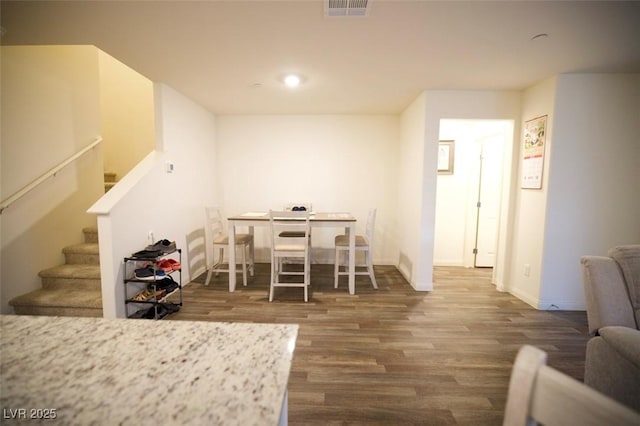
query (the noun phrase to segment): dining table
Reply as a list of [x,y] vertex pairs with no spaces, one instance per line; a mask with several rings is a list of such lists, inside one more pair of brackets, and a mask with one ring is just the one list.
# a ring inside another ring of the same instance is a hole
[[[351,213],[343,212],[310,212],[309,217],[310,227],[323,227],[344,228],[345,232],[349,237],[348,264],[348,288],[351,295],[355,295],[355,234],[356,218]],[[249,233],[253,235],[255,226],[270,226],[270,221],[269,212],[257,211],[251,211],[236,215],[227,218],[228,224],[229,292],[234,292],[236,287],[236,261],[235,238],[237,227],[248,227]]]

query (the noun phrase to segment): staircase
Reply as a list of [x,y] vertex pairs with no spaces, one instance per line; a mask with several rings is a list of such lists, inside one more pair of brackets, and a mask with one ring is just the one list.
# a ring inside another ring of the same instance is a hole
[[66,247],[62,250],[65,256],[65,264],[44,270],[39,273],[42,281],[42,288],[12,299],[9,304],[14,307],[15,313],[21,315],[75,316],[84,317],[102,317],[102,303],[98,240],[97,228],[83,228],[85,243]]
[[110,172],[104,172],[104,185],[105,193],[108,191],[117,183],[116,178],[116,173]]

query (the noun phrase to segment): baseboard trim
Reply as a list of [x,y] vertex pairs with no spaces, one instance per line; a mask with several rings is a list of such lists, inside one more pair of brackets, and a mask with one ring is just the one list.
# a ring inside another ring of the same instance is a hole
[[584,302],[573,300],[552,300],[536,298],[517,289],[504,289],[514,296],[538,310],[547,310],[551,311],[555,310],[578,311],[587,311]]

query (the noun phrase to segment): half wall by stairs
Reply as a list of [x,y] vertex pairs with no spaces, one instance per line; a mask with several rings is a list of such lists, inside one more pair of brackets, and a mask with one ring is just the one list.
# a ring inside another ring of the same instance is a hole
[[9,303],[14,309],[16,314],[29,315],[103,317],[97,228],[83,228],[85,243],[66,247],[62,250],[65,256],[65,264],[46,269],[38,273],[42,281],[42,288],[12,299]]

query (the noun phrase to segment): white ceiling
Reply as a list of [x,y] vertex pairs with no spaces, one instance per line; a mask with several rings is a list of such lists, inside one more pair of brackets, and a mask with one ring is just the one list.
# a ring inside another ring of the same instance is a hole
[[[324,17],[324,1],[126,1],[14,2],[2,0],[0,10],[3,31],[2,44],[93,44],[154,81],[165,82],[217,114],[391,114],[402,112],[424,89],[520,90],[561,72],[640,72],[640,2],[499,1],[394,1],[372,0],[367,17]],[[306,82],[295,91],[284,87],[277,79],[286,72],[303,73]],[[546,32],[549,37],[532,41],[532,36]]]

